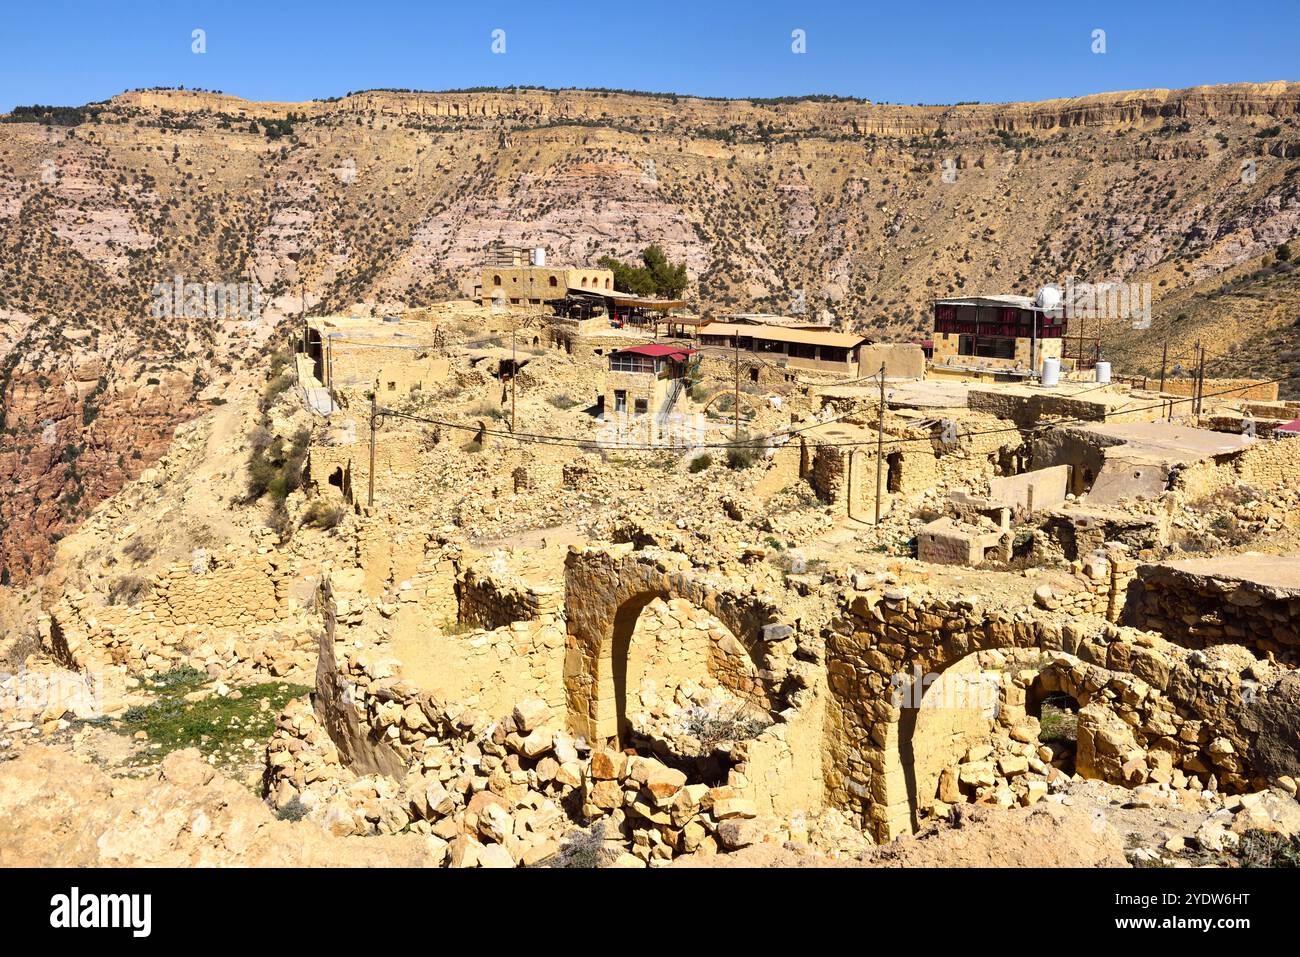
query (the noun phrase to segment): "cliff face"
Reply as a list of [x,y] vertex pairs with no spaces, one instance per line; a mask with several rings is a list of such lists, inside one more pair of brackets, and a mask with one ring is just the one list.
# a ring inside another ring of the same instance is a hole
[[1300,111],[1300,83],[1278,81],[1264,84],[1232,84],[1175,90],[1124,91],[1030,103],[906,106],[837,99],[779,101],[710,99],[687,96],[606,92],[533,90],[435,93],[375,91],[353,94],[335,100],[304,103],[256,103],[225,95],[182,91],[145,91],[120,94],[111,104],[151,111],[228,113],[247,117],[282,118],[293,112],[313,119],[350,113],[398,118],[443,119],[469,125],[481,120],[508,119],[523,123],[587,121],[603,124],[650,124],[662,129],[688,129],[702,125],[755,127],[760,123],[823,133],[836,131],[893,136],[927,135],[941,128],[953,132],[1001,129],[1011,132],[1044,131],[1084,126],[1128,125],[1167,118],[1195,120],[1291,116]]
[[[1115,93],[1042,103],[914,107],[841,100],[758,102],[631,94],[533,90],[434,94],[372,92],[310,103],[254,103],[222,95],[172,91],[131,92],[86,108],[79,126],[0,122],[0,488],[0,566],[15,581],[40,571],[55,537],[160,455],[176,423],[205,409],[236,364],[255,361],[281,314],[297,314],[301,291],[315,309],[343,309],[359,301],[419,304],[470,290],[487,241],[547,246],[554,263],[584,263],[607,254],[629,259],[653,241],[688,266],[700,311],[804,311],[887,336],[913,336],[927,328],[929,299],[962,291],[1023,292],[1070,277],[1153,283],[1156,323],[1151,335],[1125,332],[1125,356],[1150,357],[1154,334],[1207,338],[1222,316],[1204,303],[1237,303],[1277,278],[1258,269],[1300,226],[1300,83],[1274,83]],[[264,305],[260,319],[154,315],[158,286],[181,276],[184,283],[259,284]],[[1230,327],[1244,339],[1294,319],[1271,307],[1245,311],[1259,320]]]

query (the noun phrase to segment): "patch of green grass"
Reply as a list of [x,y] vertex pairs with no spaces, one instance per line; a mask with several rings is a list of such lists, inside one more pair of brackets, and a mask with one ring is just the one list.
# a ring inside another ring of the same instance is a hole
[[1041,708],[1039,740],[1045,743],[1055,741],[1072,743],[1077,743],[1077,728],[1078,716],[1076,711],[1045,701]]
[[195,690],[208,682],[209,678],[207,674],[189,665],[183,665],[146,680],[146,685],[160,693],[183,694]]
[[[255,749],[262,747],[274,730],[276,716],[290,700],[308,693],[310,689],[301,685],[272,681],[239,687],[240,697],[210,695],[198,701],[187,701],[185,696],[206,687],[210,680],[204,673],[186,666],[160,675],[145,685],[158,694],[155,701],[129,708],[115,726],[118,731],[130,735],[143,731],[152,747],[141,757],[145,761],[156,760],[174,751],[194,747],[206,757],[213,756],[217,764],[231,765],[247,759]],[[243,744],[249,738],[256,742],[252,749]]]

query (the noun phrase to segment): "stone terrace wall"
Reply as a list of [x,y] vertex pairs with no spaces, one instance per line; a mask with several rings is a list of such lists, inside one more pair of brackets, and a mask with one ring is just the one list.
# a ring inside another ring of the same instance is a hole
[[1260,656],[1270,655],[1294,665],[1300,663],[1300,589],[1280,589],[1232,576],[1226,569],[1223,575],[1199,574],[1167,564],[1144,564],[1137,568],[1138,584],[1129,615],[1133,625],[1158,632],[1189,648],[1205,648],[1223,644],[1244,645]]
[[[1257,401],[1268,402],[1277,401],[1279,383],[1275,382],[1266,382],[1250,379],[1219,379],[1205,378],[1202,392],[1208,397],[1212,396],[1218,400],[1243,398]],[[1195,392],[1196,384],[1195,378],[1178,378],[1166,377],[1162,390],[1166,394],[1191,397]]]
[[201,572],[186,564],[174,564],[155,578],[151,592],[136,606],[103,606],[84,594],[70,593],[50,610],[52,651],[61,659],[77,668],[92,668],[110,664],[131,664],[138,668],[161,669],[182,658],[182,645],[193,644],[197,637],[244,633],[296,619],[289,593],[293,578],[286,558],[272,552],[262,554],[233,553],[216,558],[210,568],[204,562]]
[[1158,400],[1133,402],[1134,409],[1121,412],[1101,401],[1059,393],[1046,392],[1027,395],[1011,393],[995,388],[986,389],[976,387],[969,389],[968,406],[971,410],[983,412],[1013,421],[1025,428],[1050,417],[1087,421],[1109,422],[1156,421],[1164,416],[1165,410],[1159,406]]
[[239,628],[282,620],[290,615],[289,590],[292,577],[282,558],[275,554],[216,558],[211,570],[197,575],[188,564],[175,564],[158,578],[152,595],[141,603],[140,612],[145,619],[162,627],[197,625],[208,628]]
[[1197,463],[1178,472],[1171,487],[1183,493],[1192,501],[1196,501],[1232,487],[1236,483],[1241,482],[1262,493],[1294,486],[1300,473],[1300,442],[1293,439],[1263,439],[1221,464],[1209,460]]

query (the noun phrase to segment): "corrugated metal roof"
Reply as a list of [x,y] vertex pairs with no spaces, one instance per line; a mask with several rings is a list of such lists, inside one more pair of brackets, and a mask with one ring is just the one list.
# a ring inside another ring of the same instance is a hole
[[993,295],[989,296],[975,296],[934,299],[935,304],[950,305],[999,306],[1010,306],[1027,309],[1036,309],[1033,298],[1027,296],[1013,295]]
[[763,341],[775,341],[791,343],[828,346],[842,348],[851,348],[867,341],[867,337],[855,334],[752,325],[740,325],[720,323],[711,323],[699,329],[699,336],[741,336]]
[[620,349],[610,354],[632,354],[653,357],[669,357],[679,359],[685,359],[688,355],[692,354],[697,350],[675,345],[650,343]]

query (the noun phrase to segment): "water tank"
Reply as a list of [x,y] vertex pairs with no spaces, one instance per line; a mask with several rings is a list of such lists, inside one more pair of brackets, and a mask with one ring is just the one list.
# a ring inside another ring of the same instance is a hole
[[1046,357],[1042,361],[1040,384],[1045,387],[1055,387],[1059,384],[1060,370],[1060,360],[1056,358]]
[[1100,384],[1110,383],[1111,379],[1111,366],[1109,362],[1098,361],[1095,368],[1096,374],[1096,382]]
[[1046,312],[1053,312],[1060,307],[1063,296],[1059,287],[1052,285],[1047,285],[1038,290],[1034,298],[1034,303],[1037,308]]
[[546,252],[545,248],[539,246],[532,249],[532,266],[543,267],[546,265]]

